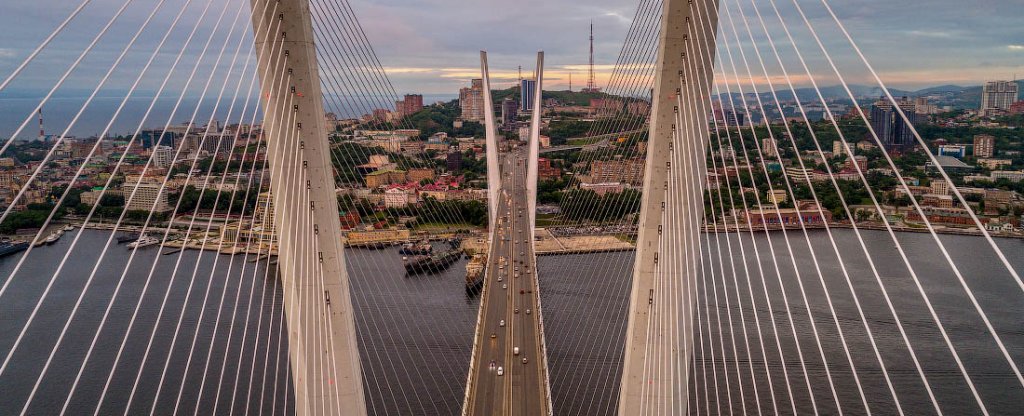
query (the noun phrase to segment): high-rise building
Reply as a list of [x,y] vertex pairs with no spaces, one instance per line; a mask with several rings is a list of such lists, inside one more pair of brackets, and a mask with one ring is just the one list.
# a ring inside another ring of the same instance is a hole
[[396,101],[395,110],[399,117],[404,117],[415,113],[423,109],[423,96],[416,94],[406,94],[403,100]]
[[845,149],[842,141],[838,140],[834,140],[836,141],[833,141],[833,147],[832,151],[833,157],[835,157],[840,156],[845,154]]
[[917,120],[915,103],[906,97],[901,98],[897,103],[911,124],[907,123],[894,108],[891,102],[883,97],[872,105],[870,117],[871,121],[871,127],[883,145],[889,150],[905,150],[913,147],[915,143],[915,138],[910,127]]
[[[171,206],[169,205],[167,192],[163,192],[161,183],[145,182],[128,185],[125,185],[123,190],[125,194],[126,198],[130,197],[126,207],[127,210],[150,211],[163,213],[170,210]],[[134,196],[131,195],[134,189]]]
[[989,158],[995,155],[995,140],[994,136],[981,134],[983,135],[975,135],[974,139],[973,156],[981,158]]
[[528,79],[522,79],[520,87],[521,96],[520,107],[520,111],[526,112],[528,111],[532,111],[534,106],[534,98],[536,86],[536,80]]
[[762,153],[765,158],[774,158],[778,157],[777,146],[777,141],[772,138],[763,138],[762,141]]
[[510,97],[506,97],[501,104],[501,115],[502,125],[508,128],[514,123],[518,116],[518,103]]
[[645,160],[640,158],[633,159],[604,161],[598,160],[591,162],[590,183],[596,183],[619,182],[634,185],[641,185],[643,182]]
[[723,115],[726,126],[745,126],[745,113],[731,110],[725,110]]
[[462,153],[458,150],[457,146],[453,146],[447,155],[446,162],[448,172],[457,173],[461,171],[462,163]]
[[472,79],[470,88],[462,88],[460,91],[460,98],[461,116],[463,120],[470,121],[482,121],[484,118],[483,85],[482,79]]
[[982,116],[995,114],[1001,112],[1009,111],[1011,105],[1018,100],[1019,87],[1016,81],[991,81],[986,83],[983,88],[980,112]]
[[152,163],[155,168],[165,168],[169,167],[173,164],[175,156],[175,151],[172,147],[159,145],[152,149]]

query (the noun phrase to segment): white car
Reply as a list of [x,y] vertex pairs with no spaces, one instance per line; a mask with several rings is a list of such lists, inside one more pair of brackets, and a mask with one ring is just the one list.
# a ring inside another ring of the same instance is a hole
[[513,354],[518,356],[519,354],[519,347],[514,347],[513,350]]
[[499,325],[499,327],[504,327],[505,325],[505,320],[500,320]]
[[507,289],[507,284],[503,284],[502,287],[503,289]]
[[497,376],[503,376],[504,372],[503,367],[499,366],[497,369]]

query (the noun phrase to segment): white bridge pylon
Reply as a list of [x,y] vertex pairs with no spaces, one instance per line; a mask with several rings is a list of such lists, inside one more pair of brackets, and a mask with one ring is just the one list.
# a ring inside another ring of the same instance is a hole
[[[497,216],[498,197],[501,193],[501,176],[499,158],[499,150],[495,117],[495,113],[490,81],[489,68],[486,51],[480,51],[483,92],[485,139],[487,166],[489,222],[489,229],[493,230]],[[530,134],[527,143],[528,148],[527,169],[527,190],[530,224],[530,230],[531,240],[535,235],[538,182],[538,171],[542,109],[543,74],[544,68],[544,52],[540,51],[537,55],[536,83],[532,98],[534,105],[531,112]]]
[[310,11],[309,0],[280,0],[274,9],[267,8],[262,0],[251,0],[256,50],[282,52],[259,54],[258,64],[271,178],[276,232],[279,236],[278,253],[278,275],[282,283],[289,355],[296,415],[330,414],[367,415],[360,359],[350,288],[341,238],[335,182],[325,121],[319,72]]
[[[641,208],[630,301],[618,414],[628,416],[649,413],[653,409],[670,414],[688,414],[687,390],[693,341],[692,309],[694,301],[679,294],[688,293],[695,284],[694,266],[698,256],[694,243],[699,237],[699,226],[687,219],[695,213],[704,213],[700,196],[680,202],[678,194],[701,195],[707,171],[685,169],[678,161],[703,160],[709,134],[703,105],[710,99],[709,82],[712,78],[717,24],[718,0],[664,0],[658,46]],[[668,206],[669,191],[673,193],[676,206]],[[704,30],[703,23],[708,23],[712,30]],[[700,30],[689,30],[699,24]]]
[[[483,90],[482,95],[484,107],[485,145],[486,150],[488,193],[488,229],[491,236],[495,227],[497,216],[498,197],[501,193],[501,176],[498,157],[497,131],[494,116],[494,108],[491,90],[488,64],[486,51],[480,51]],[[490,236],[488,243],[489,248],[492,241]]]

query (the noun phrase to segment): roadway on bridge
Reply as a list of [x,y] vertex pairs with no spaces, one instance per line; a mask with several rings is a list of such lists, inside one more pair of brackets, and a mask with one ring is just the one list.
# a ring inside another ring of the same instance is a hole
[[526,184],[526,152],[516,151],[504,157],[501,164],[503,193],[499,196],[498,217],[485,277],[486,289],[482,298],[480,327],[477,331],[466,414],[482,416],[497,415],[547,415],[549,411],[546,396],[546,378],[537,303],[538,290],[535,275],[535,257],[530,239]]

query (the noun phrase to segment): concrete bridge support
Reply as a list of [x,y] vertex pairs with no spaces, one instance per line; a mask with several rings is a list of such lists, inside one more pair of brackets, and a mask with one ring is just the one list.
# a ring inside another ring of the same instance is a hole
[[[697,160],[704,157],[707,127],[692,123],[683,126],[677,125],[678,112],[695,112],[692,108],[680,109],[677,104],[698,106],[710,96],[706,81],[712,77],[713,66],[701,63],[714,61],[714,56],[688,56],[686,50],[704,51],[703,44],[714,48],[717,17],[711,16],[713,30],[700,30],[700,25],[706,25],[709,13],[717,10],[718,0],[664,0],[663,6],[643,192],[625,347],[624,365],[620,388],[619,414],[624,416],[642,414],[644,409],[671,409],[670,414],[686,414],[685,384],[689,380],[692,346],[679,340],[692,340],[693,323],[680,319],[679,306],[662,301],[692,288],[696,277],[679,264],[693,264],[689,261],[674,262],[659,255],[669,243],[675,253],[695,251],[677,248],[690,243],[699,230],[679,215],[667,215],[671,211],[688,214],[704,208],[697,197],[688,207],[666,206],[670,182],[689,184],[705,180],[680,166],[672,166],[673,153],[698,151]],[[676,136],[700,140],[696,146],[673,143]],[[681,82],[691,65],[697,69],[696,79],[687,80],[688,86]],[[662,293],[668,280],[672,280],[673,294]],[[675,159],[695,160],[687,153]],[[670,235],[677,236],[671,242],[665,239]],[[675,371],[656,371],[674,367]]]
[[279,275],[283,287],[296,415],[327,414],[366,415],[366,409],[350,289],[340,234],[340,224],[318,67],[308,0],[282,0],[276,1],[250,0],[253,8],[252,17],[259,60],[258,65],[264,114],[264,134],[268,142],[275,224],[278,240]]

